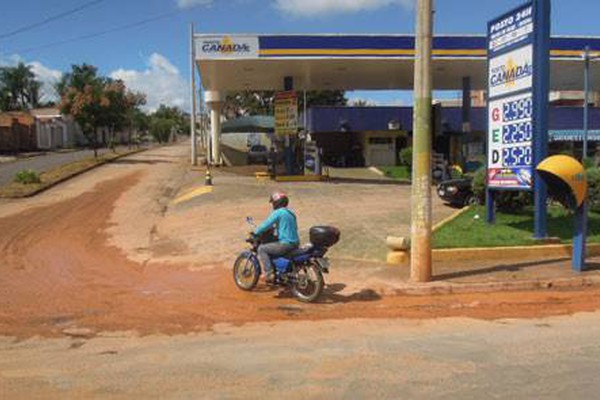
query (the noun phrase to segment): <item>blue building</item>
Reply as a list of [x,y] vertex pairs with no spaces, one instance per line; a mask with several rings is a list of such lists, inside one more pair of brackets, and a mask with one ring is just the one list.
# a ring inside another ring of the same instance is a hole
[[[307,112],[307,131],[322,149],[325,164],[343,167],[379,165],[394,165],[397,161],[398,152],[412,143],[413,107],[312,107]],[[469,119],[470,130],[465,132],[462,107],[447,107],[435,106],[434,111],[434,151],[441,155],[450,163],[461,163],[483,157],[485,152],[487,108],[471,108]],[[580,134],[583,124],[583,109],[579,107],[551,107],[549,123],[550,128],[551,148],[557,151],[567,146],[573,149],[577,140],[581,141]],[[600,140],[600,108],[591,108],[589,123],[591,140]],[[592,141],[592,148],[597,143]]]

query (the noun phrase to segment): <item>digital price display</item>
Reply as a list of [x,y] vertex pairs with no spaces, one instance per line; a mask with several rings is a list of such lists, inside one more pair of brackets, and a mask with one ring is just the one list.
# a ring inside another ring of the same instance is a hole
[[533,154],[532,148],[533,136],[532,117],[533,111],[532,98],[531,93],[527,93],[490,102],[489,124],[490,132],[490,139],[488,149],[488,185],[497,188],[530,188],[531,183]]

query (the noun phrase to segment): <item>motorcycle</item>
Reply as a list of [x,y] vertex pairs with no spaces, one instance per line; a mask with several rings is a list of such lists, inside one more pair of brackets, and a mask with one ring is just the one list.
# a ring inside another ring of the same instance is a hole
[[[323,274],[329,272],[329,262],[325,255],[331,246],[338,242],[340,237],[340,231],[336,228],[328,226],[315,226],[309,229],[310,244],[299,248],[284,256],[271,258],[271,262],[275,273],[274,285],[290,288],[293,295],[302,302],[313,302],[318,299],[324,287],[324,281]],[[246,291],[251,291],[256,287],[262,270],[257,255],[258,247],[262,244],[277,241],[275,231],[271,230],[260,236],[251,234],[245,241],[250,244],[250,249],[242,252],[235,261],[233,267],[233,277],[237,287]],[[245,219],[251,226],[255,227],[254,221],[250,216]]]

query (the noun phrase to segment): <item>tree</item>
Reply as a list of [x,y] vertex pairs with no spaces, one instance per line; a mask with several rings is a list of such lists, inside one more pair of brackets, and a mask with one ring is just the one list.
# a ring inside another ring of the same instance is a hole
[[161,117],[153,118],[150,127],[150,133],[153,138],[159,143],[166,143],[169,141],[172,132],[175,128],[176,124],[174,120]]
[[[310,108],[312,106],[344,106],[348,104],[348,100],[345,96],[345,92],[338,90],[327,90],[323,91],[307,91],[307,108]],[[298,101],[299,109],[303,111],[304,105],[304,96],[299,91],[298,96]]]
[[97,75],[97,68],[84,64],[81,66],[73,65],[71,73],[66,74],[64,78],[59,82],[60,88],[59,93],[62,93],[60,108],[62,113],[72,116],[81,128],[84,135],[93,148],[95,157],[97,157],[98,140],[97,135],[97,130],[106,120],[104,116],[106,109],[110,104],[110,100],[106,95],[105,90],[106,80]]
[[189,119],[179,108],[175,107],[171,107],[161,104],[157,110],[153,113],[152,118],[154,120],[168,120],[172,122],[172,127],[175,133],[180,134],[184,134],[188,132],[189,128]]
[[10,111],[21,110],[25,110],[37,107],[39,102],[39,92],[42,84],[35,79],[35,75],[32,71],[30,67],[21,62],[14,67],[4,67],[0,68],[0,107],[4,110]]
[[139,93],[130,92],[122,81],[99,76],[96,67],[87,64],[73,65],[71,72],[64,75],[55,87],[61,95],[61,112],[72,116],[80,126],[84,135],[93,148],[95,156],[97,156],[98,140],[97,132],[99,127],[105,127],[109,129],[111,148],[114,144],[114,134],[117,130],[121,130],[128,126],[131,128],[133,117],[133,111],[145,103],[145,96]]
[[[224,107],[223,112],[228,118],[235,118],[243,116],[258,115],[270,115],[274,113],[274,104],[276,92],[272,91],[243,91],[239,92],[234,92],[227,95]],[[322,105],[323,106],[343,106],[347,104],[347,100],[344,91],[334,90],[326,91],[307,91],[307,107]],[[302,92],[298,92],[298,101],[299,109],[302,110],[304,106],[304,97]]]

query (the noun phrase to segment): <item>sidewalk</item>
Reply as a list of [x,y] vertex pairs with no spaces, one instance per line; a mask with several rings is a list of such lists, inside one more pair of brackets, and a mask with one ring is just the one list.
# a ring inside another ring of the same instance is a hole
[[332,277],[351,285],[358,291],[369,288],[383,294],[406,294],[423,295],[480,292],[509,291],[544,289],[579,289],[591,286],[600,286],[600,256],[587,259],[587,269],[582,273],[573,272],[570,259],[509,260],[503,261],[456,262],[433,265],[433,281],[426,283],[410,282],[410,266],[390,266],[383,263],[369,263],[352,260],[331,259],[332,269]]
[[[94,153],[93,150],[83,149],[72,151],[59,151],[34,153],[30,153],[32,157],[24,158],[17,158],[5,163],[0,163],[0,187],[12,182],[16,174],[20,171],[27,169],[32,169],[39,173],[42,173],[62,165],[82,160],[88,158],[93,157]],[[99,155],[113,151],[107,148],[102,148],[97,150]],[[128,148],[125,146],[118,146],[116,150]]]

